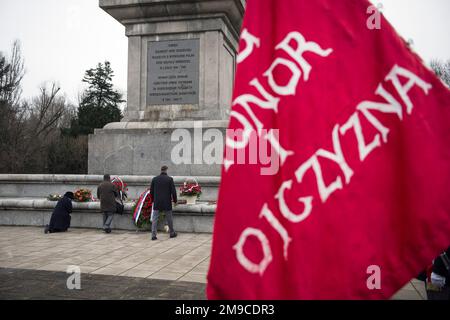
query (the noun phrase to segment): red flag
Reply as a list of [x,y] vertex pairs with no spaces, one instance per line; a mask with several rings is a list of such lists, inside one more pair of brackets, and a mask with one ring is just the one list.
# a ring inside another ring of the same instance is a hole
[[[248,0],[242,29],[230,129],[241,129],[238,133],[230,130],[227,135],[226,150],[214,230],[212,254],[208,278],[207,294],[210,299],[373,299],[388,298],[426,267],[435,256],[450,244],[450,94],[448,89],[423,63],[382,17],[378,29],[376,12],[366,0],[337,1],[333,0]],[[271,151],[270,162],[264,155],[265,148]]]

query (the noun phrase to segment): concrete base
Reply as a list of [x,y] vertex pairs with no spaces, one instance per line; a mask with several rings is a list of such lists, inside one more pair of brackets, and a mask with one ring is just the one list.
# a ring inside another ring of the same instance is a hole
[[[122,175],[152,175],[159,174],[162,165],[169,165],[169,175],[180,176],[220,176],[224,142],[228,121],[176,121],[172,122],[125,122],[108,124],[104,129],[96,130],[94,134],[89,136],[89,151],[88,168],[89,174],[103,174],[108,173]],[[188,158],[181,165],[177,160],[177,155],[185,156],[180,150],[180,143],[187,146],[185,150],[190,150]],[[206,155],[213,155],[215,163],[209,164]],[[206,131],[215,138],[204,136]]]
[[[48,194],[63,194],[68,191],[74,191],[80,188],[86,188],[91,189],[95,198],[96,190],[103,177],[99,175],[0,175],[0,225],[31,226],[43,226],[49,223],[50,217],[56,202],[46,201]],[[196,177],[202,188],[203,193],[201,197],[202,202],[196,205],[179,205],[174,208],[174,226],[177,231],[188,232],[211,233],[213,228],[213,223],[215,211],[215,205],[220,177]],[[100,202],[81,203],[73,202],[72,227],[87,228],[102,228],[102,215],[100,211]],[[135,200],[150,186],[151,176],[120,176],[128,184],[130,200]],[[125,205],[125,212],[124,216],[116,215],[113,222],[113,229],[138,230],[132,221],[131,212],[134,203],[128,201]],[[190,177],[174,177],[177,187]]]
[[[7,226],[44,226],[49,223],[52,211],[56,203],[44,200],[4,199],[0,199],[0,225]],[[190,206],[184,205],[177,206],[174,210],[174,227],[177,232],[201,233],[212,233],[215,209],[215,205],[199,204]],[[102,226],[102,216],[98,202],[91,202],[89,203],[73,203],[73,212],[71,215],[71,227],[76,228],[95,228],[100,229]],[[124,215],[115,215],[112,226],[113,229],[127,230],[131,230],[135,231],[139,230],[133,223],[131,212],[132,204],[128,203],[125,206],[125,211]],[[163,230],[164,223],[161,223],[158,229]]]

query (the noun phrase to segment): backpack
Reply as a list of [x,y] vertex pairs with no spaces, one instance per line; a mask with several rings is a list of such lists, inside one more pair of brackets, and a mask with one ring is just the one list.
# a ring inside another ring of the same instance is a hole
[[116,201],[116,213],[122,215],[124,214],[124,206],[122,201],[122,199],[120,203]]

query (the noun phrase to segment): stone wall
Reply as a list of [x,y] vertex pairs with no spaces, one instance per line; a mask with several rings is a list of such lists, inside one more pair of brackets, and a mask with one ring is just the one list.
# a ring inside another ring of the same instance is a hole
[[[56,202],[46,201],[48,194],[63,194],[67,191],[74,191],[79,188],[88,188],[95,192],[98,185],[104,177],[100,175],[14,175],[0,175],[0,225],[17,226],[43,226],[49,223],[50,217]],[[174,208],[174,225],[176,230],[180,232],[189,232],[212,233],[213,224],[216,207],[214,203],[217,198],[218,187],[220,181],[220,177],[198,177],[197,180],[202,187],[203,193],[201,198],[197,205],[179,205]],[[102,216],[99,202],[78,203],[73,201],[72,227],[89,228],[102,228]],[[129,186],[129,200],[135,200],[149,186],[152,176],[120,176]],[[112,227],[116,229],[138,231],[132,220],[132,209],[133,203],[127,202],[125,206],[125,215],[116,215]],[[187,178],[191,179],[193,177],[174,177],[176,185],[180,186]]]
[[[0,225],[15,226],[37,226],[42,227],[49,223],[52,211],[56,203],[45,200],[5,199],[0,199]],[[212,233],[213,224],[215,209],[215,205],[200,204],[190,206],[184,205],[180,205],[174,208],[174,228],[179,232]],[[98,202],[86,203],[78,203],[74,202],[71,223],[71,227],[76,228],[92,228],[101,229],[102,225],[102,215],[100,211],[100,206]],[[112,226],[113,229],[138,231],[132,220],[131,204],[125,204],[125,213],[122,215],[115,215]],[[158,228],[162,230],[163,224],[161,223]]]
[[[44,199],[50,194],[63,194],[68,191],[74,191],[79,188],[87,188],[93,191],[94,197],[96,197],[96,193],[97,187],[103,179],[103,175],[26,175],[0,174],[0,198],[40,198]],[[129,199],[135,199],[150,186],[152,176],[123,176],[119,176],[128,184],[129,192],[128,191]],[[202,187],[203,192],[200,201],[215,201],[217,198],[217,194],[220,181],[220,177],[197,177],[196,179]],[[192,177],[179,176],[174,178],[177,189],[183,184],[186,179],[192,179]]]

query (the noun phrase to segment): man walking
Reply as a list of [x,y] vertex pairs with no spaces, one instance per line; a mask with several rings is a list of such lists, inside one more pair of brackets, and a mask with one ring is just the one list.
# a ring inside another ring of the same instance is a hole
[[117,209],[116,202],[116,198],[119,194],[117,187],[111,183],[110,175],[106,174],[108,175],[104,175],[104,180],[98,187],[97,192],[97,196],[100,200],[101,206],[101,210],[103,213],[103,231],[106,233],[111,233],[111,225],[113,218],[113,216]]
[[157,230],[158,220],[160,213],[165,213],[166,218],[169,228],[170,234],[170,238],[174,238],[178,235],[174,230],[173,226],[172,209],[172,199],[175,204],[177,203],[177,195],[175,185],[172,177],[169,177],[167,173],[168,169],[167,165],[161,168],[161,174],[158,176],[152,179],[150,191],[153,201],[152,229],[152,240],[157,240]]

